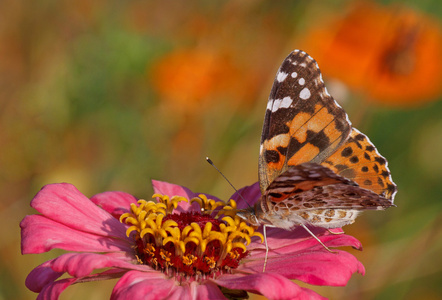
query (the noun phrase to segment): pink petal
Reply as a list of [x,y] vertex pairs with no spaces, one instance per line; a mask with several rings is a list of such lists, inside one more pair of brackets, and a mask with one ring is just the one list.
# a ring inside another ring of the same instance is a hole
[[[299,250],[306,249],[312,246],[320,245],[304,228],[300,227],[290,230],[285,230],[277,228],[267,228],[267,240],[270,250],[277,249],[287,246],[297,247]],[[350,246],[356,249],[361,249],[362,247],[360,242],[354,237],[343,234],[335,235],[328,233],[325,229],[316,227],[310,227],[309,229],[324,242],[329,242],[328,246],[333,247]],[[252,249],[265,249],[265,245],[258,238],[254,238],[249,248]],[[334,232],[342,232],[342,229],[334,229]],[[292,251],[295,251],[294,247]]]
[[100,280],[101,275],[104,279],[108,279],[109,273],[99,273],[91,275],[93,271],[105,268],[119,268],[117,269],[110,269],[114,272],[127,272],[123,270],[133,269],[148,272],[155,272],[150,267],[142,265],[137,265],[133,264],[133,259],[121,253],[103,254],[81,253],[67,253],[42,264],[31,271],[26,280],[26,286],[33,291],[38,292],[48,285],[53,283],[58,278],[65,273],[77,278],[83,278],[87,276],[94,276],[94,280]]
[[222,286],[232,289],[244,290],[264,295],[267,299],[326,299],[310,290],[302,288],[297,285],[285,277],[281,275],[273,273],[255,273],[257,274],[243,275],[223,275],[212,281]]
[[37,298],[37,300],[48,300],[59,299],[60,294],[69,286],[76,282],[78,280],[74,278],[66,278],[53,283],[45,287],[39,294]]
[[[189,285],[175,285],[177,286],[173,287],[167,297],[167,300],[181,300],[194,299],[193,297],[192,299],[192,294],[191,289]],[[219,298],[222,299],[224,298]]]
[[175,280],[166,278],[161,272],[151,272],[149,273],[137,271],[128,271],[117,283],[112,291],[111,300],[138,299],[165,299],[174,288],[177,288]]
[[[83,278],[67,278],[57,281],[48,281],[46,285],[43,285],[37,289],[30,289],[33,291],[39,293],[37,299],[58,299],[60,295],[68,286],[78,282],[83,282],[86,280]],[[90,275],[86,281],[92,281],[116,278],[120,277],[127,271],[115,270],[108,270],[103,272]],[[43,281],[39,282],[42,283]]]
[[42,264],[31,271],[25,280],[25,284],[28,289],[32,291],[37,293],[41,292],[44,287],[49,283],[54,282],[58,278],[63,275],[64,272],[54,272],[50,266],[53,261],[47,261]]
[[20,224],[22,237],[21,242],[22,254],[39,253],[43,253],[55,248],[73,251],[94,252],[103,252],[120,251],[132,253],[131,245],[132,241],[125,236],[123,240],[118,236],[114,236],[113,232],[109,232],[108,236],[99,236],[81,231],[72,228],[49,219],[41,215],[31,215],[24,218]]
[[[293,231],[275,230],[270,230],[271,238],[268,237],[269,254],[266,268],[266,272],[274,272],[285,276],[290,279],[297,279],[311,284],[339,286],[346,285],[352,274],[356,272],[364,274],[365,270],[362,264],[352,255],[347,252],[339,250],[333,250],[337,253],[330,253],[325,249],[313,238],[307,233],[307,237],[302,237],[304,229],[300,228]],[[320,230],[314,229],[314,231],[325,245],[329,247],[351,246],[356,247],[360,246],[359,241],[352,237],[344,234],[340,235],[333,235],[329,234],[319,235]],[[260,249],[252,250],[252,254],[249,259],[244,260],[240,268],[242,272],[262,272],[265,253],[263,245],[259,245]],[[292,234],[292,239],[288,238]]]
[[241,188],[238,192],[237,194],[236,192],[229,198],[235,200],[237,203],[237,208],[240,209],[244,209],[250,206],[252,206],[259,200],[261,196],[261,192],[259,186],[259,182],[255,183],[255,184]]
[[338,253],[331,253],[322,249],[315,252],[306,252],[295,256],[291,255],[282,255],[278,257],[269,258],[266,268],[266,272],[274,272],[284,276],[290,279],[296,279],[314,285],[345,286],[353,273],[357,272],[362,274],[366,273],[363,265],[352,255],[347,252],[340,250],[333,250]]
[[223,294],[218,286],[212,282],[208,281],[203,284],[197,284],[196,282],[192,283],[194,285],[194,289],[192,289],[193,293],[191,294],[193,294],[191,299],[202,299],[200,300],[207,299],[227,299]]
[[106,211],[111,214],[117,219],[124,213],[130,212],[130,203],[136,203],[138,199],[131,195],[127,193],[115,191],[116,192],[106,192],[95,195],[90,199],[94,204],[100,207]]
[[[216,201],[221,201],[216,197],[208,194],[202,193],[194,193],[189,189],[185,187],[165,182],[162,181],[152,180],[152,185],[155,193],[166,195],[170,197],[175,196],[180,196],[184,197],[190,201],[192,198],[197,197],[201,194],[205,194],[207,198],[212,199]],[[200,207],[196,202],[191,205],[187,202],[182,201],[178,205],[176,211],[180,212],[191,211],[200,211]]]
[[52,269],[56,272],[66,272],[70,275],[76,277],[83,277],[91,274],[95,270],[103,268],[137,269],[142,271],[153,272],[151,268],[145,265],[134,264],[135,261],[133,257],[129,257],[122,253],[94,254],[96,253],[68,253],[55,258],[52,262]]
[[95,205],[92,201],[82,194],[71,184],[64,183],[60,184],[50,184],[43,187],[37,194],[31,202],[31,206],[47,217],[53,220],[72,228],[86,232],[104,236],[108,236],[110,232],[114,236],[124,239],[126,238],[126,227],[104,210]]
[[195,193],[194,193],[189,189],[185,187],[161,181],[153,180],[152,179],[152,184],[154,191],[154,193],[158,193],[163,195],[167,195],[171,197],[176,195],[177,196],[181,196],[190,199],[199,195]]
[[194,282],[174,288],[167,298],[169,300],[188,300],[199,299],[203,300],[208,299],[227,299],[223,294],[217,285],[210,281],[206,281],[201,284]]

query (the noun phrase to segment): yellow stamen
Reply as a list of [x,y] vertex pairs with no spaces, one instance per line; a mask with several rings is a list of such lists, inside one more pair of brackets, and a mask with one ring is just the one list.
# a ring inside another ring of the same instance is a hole
[[160,253],[161,258],[167,262],[170,262],[170,258],[172,254],[167,251],[163,249],[162,250],[161,248]]
[[219,201],[218,202],[212,199],[208,199],[206,195],[202,194],[201,194],[197,196],[199,197],[195,197],[191,199],[190,203],[197,202],[201,208],[202,213],[206,214],[210,214],[217,208],[221,206],[224,206],[224,203]]
[[164,204],[168,214],[172,213],[173,209],[176,209],[177,207],[179,202],[183,201],[187,202],[189,201],[185,198],[180,196],[174,196],[171,198],[168,197],[170,196],[158,194],[155,194],[151,197],[153,198],[157,198],[159,202],[160,203]]
[[186,254],[188,255],[183,256],[183,263],[188,266],[192,265],[197,259],[197,257],[191,254]]
[[144,251],[148,255],[153,257],[155,254],[155,248],[152,243],[147,243],[145,248]]
[[205,260],[206,263],[209,267],[210,268],[212,269],[215,268],[216,264],[216,262],[213,256],[209,257],[210,256],[205,256],[204,260]]
[[[210,216],[199,216],[194,220],[205,220],[203,229],[200,221],[195,221],[181,229],[175,220],[179,220],[176,215],[169,217],[180,201],[188,201],[184,197],[174,196],[170,198],[166,195],[156,194],[152,196],[159,202],[138,200],[137,204],[131,204],[129,213],[122,214],[119,220],[129,225],[126,232],[127,236],[133,235],[137,242],[136,255],[137,260],[150,265],[155,268],[161,267],[166,269],[174,265],[170,262],[178,257],[187,266],[192,266],[197,260],[202,259],[210,269],[220,270],[229,268],[224,261],[227,256],[233,260],[242,259],[247,251],[246,246],[251,243],[251,237],[258,236],[263,241],[262,233],[255,232],[256,228],[249,225],[236,215],[237,207],[235,200],[230,200],[228,205],[208,198],[202,194],[190,201],[198,203],[206,215],[220,207],[224,215],[216,224],[210,221]],[[184,272],[177,267],[177,272]],[[143,262],[143,258],[148,260]]]
[[233,250],[229,252],[228,255],[229,257],[233,259],[237,259],[239,256],[239,254],[237,250]]

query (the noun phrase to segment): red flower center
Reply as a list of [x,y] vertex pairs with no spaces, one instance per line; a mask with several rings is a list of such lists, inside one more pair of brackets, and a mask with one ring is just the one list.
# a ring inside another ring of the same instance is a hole
[[194,198],[190,202],[198,202],[205,212],[213,212],[214,207],[222,206],[224,217],[220,220],[207,213],[189,212],[178,214],[172,212],[179,201],[188,201],[184,198],[175,196],[169,199],[169,196],[153,195],[159,198],[159,204],[151,201],[139,200],[137,205],[131,204],[131,213],[123,214],[120,219],[130,226],[127,232],[128,236],[133,233],[135,241],[135,254],[139,263],[147,265],[168,275],[175,278],[180,282],[185,281],[204,280],[207,276],[214,277],[231,271],[239,266],[241,260],[249,254],[245,247],[250,243],[250,236],[262,236],[236,216],[236,204],[232,199],[228,207],[223,203],[207,199],[203,194],[198,198]]

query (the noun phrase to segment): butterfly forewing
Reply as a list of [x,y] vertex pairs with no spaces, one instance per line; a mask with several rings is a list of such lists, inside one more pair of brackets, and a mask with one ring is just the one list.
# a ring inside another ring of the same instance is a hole
[[336,173],[352,180],[362,187],[373,191],[373,192],[393,201],[397,188],[392,180],[386,159],[380,155],[376,148],[364,134],[353,128],[349,138],[338,150],[324,161],[322,165],[330,169]]
[[277,73],[268,102],[263,128],[259,161],[260,190],[264,193],[270,183],[290,166],[298,165],[305,162],[321,162],[329,156],[345,142],[351,130],[351,125],[345,112],[328,93],[322,80],[322,76],[316,61],[304,52],[295,50],[285,59]]

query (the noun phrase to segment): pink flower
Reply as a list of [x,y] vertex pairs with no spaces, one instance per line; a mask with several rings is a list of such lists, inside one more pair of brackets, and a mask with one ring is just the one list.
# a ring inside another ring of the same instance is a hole
[[[294,279],[315,285],[344,286],[354,272],[364,273],[364,267],[355,257],[345,251],[337,250],[337,254],[328,252],[301,228],[291,231],[272,229],[267,231],[268,246],[270,250],[266,270],[262,273],[265,247],[261,242],[260,234],[238,222],[239,218],[215,219],[207,212],[216,211],[218,199],[210,195],[196,194],[184,187],[153,180],[155,195],[163,204],[153,204],[121,192],[107,192],[96,195],[89,199],[78,191],[74,186],[66,183],[46,185],[32,200],[31,206],[42,214],[26,216],[20,224],[22,231],[22,254],[43,253],[55,248],[75,252],[64,254],[42,264],[31,271],[26,280],[26,287],[39,294],[37,299],[57,299],[64,289],[74,283],[120,277],[112,292],[111,299],[225,299],[226,289],[246,291],[263,295],[270,299],[324,299],[319,295],[290,281]],[[313,230],[328,247],[350,246],[360,248],[360,243],[355,238],[345,235],[332,235],[325,231],[317,229]],[[259,185],[255,184],[238,191],[252,204],[260,198]],[[238,209],[247,205],[234,194],[230,203],[233,213],[236,200]],[[141,207],[152,205],[147,215],[144,225],[139,216],[146,216]],[[193,203],[181,202],[181,198],[194,199]],[[70,277],[58,280],[66,272]],[[201,214],[201,206],[207,210],[205,214]],[[224,206],[226,216],[230,207]],[[185,222],[194,223],[191,228]],[[154,244],[160,240],[165,244]],[[205,197],[216,200],[211,202]]]

